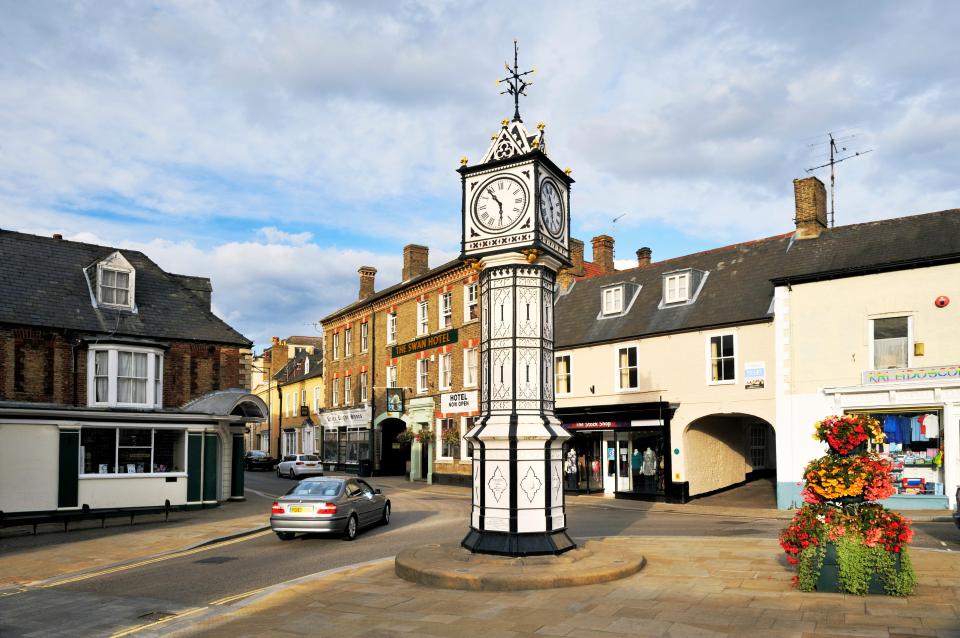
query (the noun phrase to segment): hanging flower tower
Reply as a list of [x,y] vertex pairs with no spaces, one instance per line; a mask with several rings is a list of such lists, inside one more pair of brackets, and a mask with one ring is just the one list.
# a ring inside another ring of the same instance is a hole
[[799,509],[788,527],[782,531],[779,538],[789,563],[798,567],[795,583],[803,591],[830,591],[857,594],[877,593],[904,596],[911,594],[916,580],[906,548],[913,535],[909,520],[875,502],[895,494],[889,459],[867,450],[868,443],[881,444],[885,438],[879,421],[863,415],[830,416],[816,424],[814,438],[830,446],[827,455],[811,461],[804,470],[805,485],[802,494],[805,504]]

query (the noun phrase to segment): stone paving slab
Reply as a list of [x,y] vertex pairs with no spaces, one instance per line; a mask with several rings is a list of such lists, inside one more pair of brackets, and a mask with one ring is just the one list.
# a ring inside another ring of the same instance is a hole
[[[792,574],[776,541],[673,537],[617,539],[648,559],[643,571],[619,581],[562,589],[495,592],[438,589],[410,583],[396,576],[390,560],[272,588],[260,596],[240,603],[227,612],[169,625],[164,630],[175,635],[238,636],[280,635],[297,636],[499,636],[877,636],[923,635],[960,637],[960,587],[934,584],[937,579],[960,572],[960,553],[914,549],[911,554],[919,579],[918,593],[908,599],[797,592],[791,584]],[[746,574],[743,578],[731,579],[719,576],[714,564]]]

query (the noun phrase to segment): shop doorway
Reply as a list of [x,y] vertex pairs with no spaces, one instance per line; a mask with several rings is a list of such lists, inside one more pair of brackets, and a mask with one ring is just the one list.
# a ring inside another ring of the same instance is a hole
[[398,435],[406,429],[406,425],[402,420],[395,418],[389,418],[384,420],[377,426],[380,430],[381,439],[380,452],[379,474],[387,476],[400,476],[407,474],[407,466],[410,456],[410,443],[397,441]]
[[604,431],[592,431],[588,432],[576,432],[564,445],[565,489],[570,492],[587,493],[602,493],[604,489],[604,478],[606,462],[604,455]]

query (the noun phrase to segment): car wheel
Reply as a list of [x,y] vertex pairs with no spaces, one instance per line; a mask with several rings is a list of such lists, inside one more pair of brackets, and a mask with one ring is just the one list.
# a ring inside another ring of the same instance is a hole
[[289,479],[296,480],[296,476],[294,471],[292,468],[289,472],[288,477]]
[[345,540],[352,541],[356,538],[358,529],[358,522],[357,518],[355,514],[351,514],[346,525],[344,532],[344,536]]
[[291,540],[295,537],[295,533],[291,532],[276,532],[277,537],[282,541],[287,541]]
[[384,506],[380,523],[385,526],[389,524],[391,513],[391,505],[389,501],[387,501]]
[[282,477],[281,472],[279,468],[280,467],[277,467],[276,472],[277,477],[280,478]]

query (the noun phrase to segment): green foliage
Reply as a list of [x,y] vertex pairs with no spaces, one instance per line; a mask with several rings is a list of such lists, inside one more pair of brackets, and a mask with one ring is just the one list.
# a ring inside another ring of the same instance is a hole
[[[874,549],[841,537],[835,543],[839,573],[839,590],[858,595],[864,595],[868,593],[874,571],[872,568]],[[880,551],[885,554],[884,550]]]
[[[871,585],[876,575],[886,594],[894,596],[907,596],[912,593],[916,584],[916,576],[906,548],[902,549],[899,553],[890,552],[881,546],[870,547],[850,538],[840,538],[833,542],[836,552],[839,576],[838,589],[842,592],[858,595],[865,595],[871,592]],[[798,565],[797,586],[802,591],[815,591],[824,563],[827,552],[827,543],[807,546],[798,555]],[[901,558],[899,569],[897,567],[897,555]]]
[[798,558],[798,565],[797,586],[802,591],[815,591],[815,587],[823,566],[826,550],[825,544],[811,544],[800,552]]

